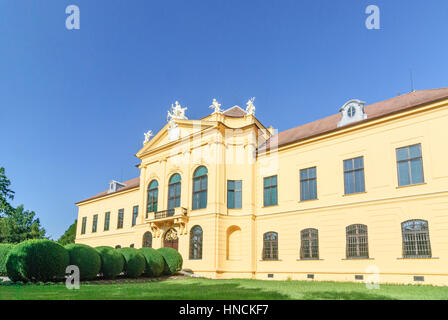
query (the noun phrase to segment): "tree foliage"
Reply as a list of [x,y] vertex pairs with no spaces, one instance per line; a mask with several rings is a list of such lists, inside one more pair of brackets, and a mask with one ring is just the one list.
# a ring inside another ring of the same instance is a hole
[[0,167],[0,216],[3,215],[7,215],[11,212],[13,211],[13,207],[9,204],[9,200],[13,200],[14,196],[14,192],[10,189],[9,188],[10,184],[10,180],[6,177],[5,170],[3,167]]
[[0,243],[17,243],[25,240],[34,239],[41,239],[45,237],[45,229],[41,227],[40,222],[34,211],[24,210],[23,204],[15,208],[8,202],[14,198],[14,192],[9,188],[10,184],[10,180],[6,176],[4,167],[0,167]]
[[25,240],[34,239],[41,239],[45,237],[45,229],[41,227],[39,219],[35,217],[35,211],[24,210],[23,204],[14,209],[7,217],[0,218],[0,242],[7,243],[17,243],[21,242]]
[[69,226],[69,227],[62,236],[58,239],[58,243],[62,244],[60,245],[65,245],[70,244],[75,242],[76,232],[77,224],[77,220],[75,220],[73,224]]

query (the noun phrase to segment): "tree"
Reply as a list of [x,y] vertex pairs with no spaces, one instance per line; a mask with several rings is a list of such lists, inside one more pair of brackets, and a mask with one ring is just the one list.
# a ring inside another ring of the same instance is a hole
[[0,167],[0,242],[17,243],[29,239],[40,239],[45,237],[45,229],[40,224],[39,219],[35,217],[35,211],[24,210],[23,204],[14,209],[9,202],[9,201],[14,199],[14,191],[9,189],[10,181],[6,176],[4,167]]
[[8,200],[13,200],[14,196],[14,192],[10,189],[9,188],[10,184],[10,180],[6,177],[5,173],[5,169],[2,167],[0,167],[0,217],[3,213],[3,215],[7,215],[11,213],[13,211],[13,207],[9,204]]
[[25,240],[32,239],[41,239],[45,237],[45,229],[41,227],[39,219],[35,217],[35,211],[24,210],[23,205],[20,205],[7,216],[0,218],[0,242],[13,243],[17,243]]
[[75,220],[73,224],[69,226],[69,227],[62,236],[58,239],[58,243],[59,243],[62,245],[70,244],[75,242],[76,232],[77,224],[77,220]]

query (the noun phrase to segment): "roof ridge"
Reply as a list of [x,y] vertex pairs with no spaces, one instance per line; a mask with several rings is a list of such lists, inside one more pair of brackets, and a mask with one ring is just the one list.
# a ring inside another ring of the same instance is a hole
[[238,105],[234,105],[234,106],[227,109],[223,111],[224,113],[230,110],[237,108],[246,113],[246,111],[239,106]]
[[108,193],[108,190],[105,190],[93,196],[77,202],[75,203],[77,204],[91,200],[92,200],[103,197],[104,196],[117,194],[123,191],[129,190],[133,188],[141,186],[140,185],[140,177],[136,177],[119,183],[125,184],[125,187],[121,188],[117,191]]
[[224,115],[231,117],[243,117],[248,114],[247,113],[246,111],[237,105],[234,106],[224,111],[223,112]]
[[[418,90],[410,92],[367,105],[363,108],[368,117],[367,119],[356,122],[358,123],[381,117],[396,112],[403,111],[410,108],[440,100],[448,97],[448,87],[441,88]],[[292,128],[287,129],[278,133],[270,138],[259,146],[257,150],[264,150],[270,146],[270,141],[277,139],[276,147],[302,140],[318,135],[338,129],[337,122],[341,115],[339,112],[326,117],[314,120]]]

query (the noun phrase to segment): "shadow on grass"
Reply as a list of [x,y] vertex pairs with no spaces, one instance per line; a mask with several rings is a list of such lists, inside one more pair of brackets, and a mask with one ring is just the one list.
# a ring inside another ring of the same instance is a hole
[[287,295],[285,295],[278,292],[260,289],[243,287],[238,283],[227,283],[213,284],[192,283],[188,284],[172,283],[165,283],[155,296],[149,292],[142,292],[143,296],[142,299],[149,298],[180,299],[205,299],[222,300],[220,299],[233,300],[245,299],[252,300],[279,300],[292,299]]
[[42,286],[10,286],[2,288],[0,292],[0,299],[51,300],[137,300],[204,300],[208,299],[219,300],[223,299],[232,300],[246,299],[255,300],[273,300],[292,299],[288,296],[274,291],[267,291],[262,289],[248,288],[241,287],[239,283],[222,283],[216,284],[194,283],[183,283],[175,281],[171,282],[131,283],[126,284],[88,285],[81,285],[80,290],[69,290],[62,285],[44,287]]
[[303,299],[308,300],[397,300],[388,296],[371,293],[367,293],[356,291],[343,292],[333,291],[314,291],[312,292],[307,292],[303,294]]
[[292,292],[278,292],[283,291],[284,285],[279,288],[268,287],[262,288],[247,287],[247,283],[239,281],[219,280],[212,281],[208,280],[170,280],[166,281],[141,283],[107,284],[99,284],[81,285],[80,290],[68,290],[64,285],[48,286],[11,286],[3,287],[0,291],[0,299],[16,299],[39,300],[43,299],[54,300],[168,300],[240,300],[244,299],[251,300],[284,300],[295,299],[318,300],[391,300],[391,296],[381,295],[373,290],[329,290],[309,289],[304,287],[290,288],[284,289]]

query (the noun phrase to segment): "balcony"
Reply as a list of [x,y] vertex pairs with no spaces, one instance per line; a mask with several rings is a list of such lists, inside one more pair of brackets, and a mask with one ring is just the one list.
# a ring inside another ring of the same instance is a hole
[[164,210],[155,212],[151,212],[147,213],[145,218],[145,222],[148,223],[155,237],[160,237],[168,228],[172,227],[176,227],[178,230],[180,235],[186,234],[186,225],[188,221],[188,209],[181,207],[176,207],[178,208]]
[[146,214],[146,221],[161,221],[175,219],[185,217],[187,216],[188,211],[186,208],[180,207],[176,207],[178,208],[164,210],[155,212],[150,212]]
[[154,219],[161,219],[174,216],[175,212],[175,209],[170,209],[166,210],[160,211],[154,213]]

